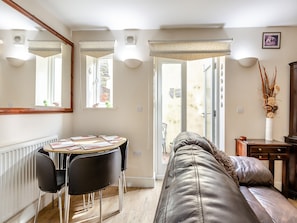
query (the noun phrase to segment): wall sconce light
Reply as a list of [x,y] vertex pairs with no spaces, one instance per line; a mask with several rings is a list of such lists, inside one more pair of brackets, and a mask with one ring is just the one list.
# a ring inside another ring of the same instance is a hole
[[124,59],[124,64],[128,67],[134,69],[139,67],[142,63],[142,61],[138,59],[126,59],[125,61]]
[[6,57],[6,58],[8,62],[11,66],[18,67],[22,66],[25,62],[26,61],[18,58],[10,57]]
[[248,67],[246,68],[254,66],[258,60],[258,58],[254,57],[245,57],[247,58],[243,58],[238,60],[239,64],[243,67]]

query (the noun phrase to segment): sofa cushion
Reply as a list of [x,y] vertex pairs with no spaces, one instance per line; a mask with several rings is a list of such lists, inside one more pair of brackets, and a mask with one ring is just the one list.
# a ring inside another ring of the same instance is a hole
[[235,156],[230,156],[231,159],[234,165],[236,174],[237,174],[239,182],[242,185],[247,185],[251,186],[256,185],[260,185],[269,186],[273,184],[273,176],[269,169],[259,160],[253,157]]
[[257,216],[261,223],[297,223],[297,209],[277,190],[272,186],[241,186],[240,189],[242,193],[246,199]]

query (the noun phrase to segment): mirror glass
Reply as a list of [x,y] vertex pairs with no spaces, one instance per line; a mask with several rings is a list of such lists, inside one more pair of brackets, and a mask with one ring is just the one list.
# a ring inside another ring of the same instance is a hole
[[73,43],[22,8],[11,0],[0,1],[0,114],[31,113],[72,112],[72,71]]

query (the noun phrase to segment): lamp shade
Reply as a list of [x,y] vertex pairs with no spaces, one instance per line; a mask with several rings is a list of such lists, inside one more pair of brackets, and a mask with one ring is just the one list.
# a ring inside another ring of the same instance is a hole
[[139,67],[142,63],[142,61],[138,59],[128,59],[124,60],[124,62],[127,67],[135,69],[135,68]]
[[243,67],[251,67],[255,65],[258,60],[258,58],[254,57],[245,57],[247,58],[243,58],[238,60],[239,64]]
[[7,60],[10,65],[15,67],[19,67],[23,65],[25,61],[24,60],[12,57],[6,57]]

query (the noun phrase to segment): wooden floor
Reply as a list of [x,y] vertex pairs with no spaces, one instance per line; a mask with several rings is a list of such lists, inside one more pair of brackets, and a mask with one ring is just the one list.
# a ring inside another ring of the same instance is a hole
[[[156,181],[155,188],[128,188],[128,191],[124,195],[123,206],[123,210],[115,215],[108,218],[103,221],[105,223],[152,223],[157,205],[162,185],[162,181]],[[74,223],[79,223],[86,222],[91,223],[99,221],[99,206],[98,193],[96,193],[95,202],[95,206],[91,208],[87,211],[83,209],[82,196],[71,196],[71,209],[69,218],[69,222]],[[103,208],[102,210],[103,214],[103,218],[109,214],[118,210],[118,194],[117,187],[110,187],[103,191],[103,202],[102,200]],[[59,223],[59,214],[57,204],[53,209],[51,204],[41,211],[38,216],[38,223]],[[33,223],[33,219],[30,220],[29,223]]]
[[[105,223],[152,223],[154,218],[155,210],[156,209],[162,185],[162,181],[156,181],[155,187],[146,189],[141,188],[128,188],[128,192],[124,194],[124,204],[122,212],[108,218],[103,221]],[[86,211],[83,209],[82,196],[73,196],[71,199],[71,205],[70,218],[69,222],[74,223],[84,223],[82,222],[94,223],[99,221],[99,207],[98,194],[96,194],[95,202],[95,206]],[[113,212],[118,210],[118,198],[117,194],[118,192],[117,187],[110,187],[103,191],[103,217]],[[37,222],[42,223],[59,223],[59,216],[57,204],[53,209],[51,204],[48,206],[39,213]],[[289,200],[297,209],[297,201],[290,199]],[[28,222],[33,223],[33,219]]]
[[289,199],[288,199],[290,203],[292,203],[297,209],[297,200]]

